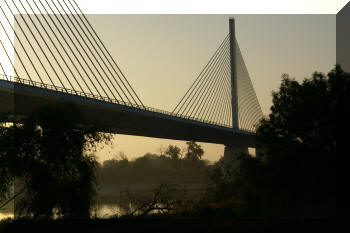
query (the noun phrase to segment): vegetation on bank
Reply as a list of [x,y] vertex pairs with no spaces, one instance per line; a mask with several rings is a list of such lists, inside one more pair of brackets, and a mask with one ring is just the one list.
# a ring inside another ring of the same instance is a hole
[[96,181],[95,168],[97,164],[96,160],[93,156],[89,156],[87,152],[95,149],[96,143],[109,141],[111,136],[107,134],[102,134],[97,131],[95,126],[86,126],[83,115],[77,107],[71,103],[61,102],[53,106],[43,106],[39,108],[26,118],[22,118],[7,114],[1,118],[0,131],[0,203],[9,198],[11,186],[17,181],[16,186],[21,188],[16,191],[22,194],[17,197],[16,210],[20,216],[49,219],[58,216],[65,218],[88,218],[93,204],[92,200],[96,192]]
[[194,142],[187,142],[187,148],[183,152],[178,146],[169,145],[165,152],[161,154],[156,154],[146,153],[145,155],[129,161],[125,154],[121,153],[113,159],[104,161],[102,165],[98,166],[97,170],[99,187],[102,189],[110,187],[130,185],[154,185],[167,184],[190,185],[204,185],[206,180],[207,170],[210,166],[208,161],[200,159],[204,152],[200,145]]
[[124,153],[120,153],[113,159],[104,161],[103,164],[98,166],[97,171],[98,188],[97,203],[98,206],[107,205],[118,205],[118,210],[114,214],[119,216],[122,215],[142,215],[154,213],[175,213],[186,210],[193,209],[195,204],[202,201],[204,197],[209,173],[213,165],[210,165],[208,161],[200,159],[204,153],[200,145],[192,141],[186,143],[188,147],[182,150],[178,146],[169,145],[167,149],[160,154],[155,154],[147,153],[143,156],[129,161]]
[[272,93],[273,103],[269,116],[261,120],[257,128],[258,154],[254,157],[243,154],[239,156],[239,166],[233,172],[231,164],[235,161],[229,158],[223,158],[217,163],[212,175],[212,192],[213,200],[221,200],[235,208],[242,207],[251,216],[270,217],[299,217],[303,218],[322,217],[336,217],[336,140],[337,108],[345,109],[350,103],[350,74],[343,71],[340,66],[336,66],[327,76],[321,73],[315,72],[310,79],[305,79],[300,83],[286,75],[283,75],[281,85],[278,91]]

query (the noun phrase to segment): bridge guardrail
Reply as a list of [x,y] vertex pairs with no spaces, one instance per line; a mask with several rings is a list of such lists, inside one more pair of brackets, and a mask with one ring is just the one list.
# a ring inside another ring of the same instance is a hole
[[[229,125],[223,124],[219,124],[215,122],[205,120],[193,117],[189,117],[181,114],[175,114],[171,112],[164,110],[154,108],[135,104],[119,100],[92,94],[65,88],[31,80],[25,79],[20,78],[2,74],[0,74],[0,80],[5,80],[5,81],[17,83],[31,86],[55,91],[69,94],[92,99],[121,105],[140,109],[152,112],[159,113],[164,115],[173,116],[184,119],[191,120],[217,126],[228,128],[233,128]],[[245,129],[238,129],[248,133],[254,133],[253,131]]]

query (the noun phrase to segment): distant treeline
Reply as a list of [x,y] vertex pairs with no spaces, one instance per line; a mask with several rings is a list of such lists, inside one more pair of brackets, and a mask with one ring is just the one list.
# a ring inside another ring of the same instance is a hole
[[200,159],[204,152],[199,145],[194,142],[187,142],[188,148],[182,153],[180,147],[169,145],[164,154],[157,154],[147,153],[143,156],[130,161],[122,152],[114,159],[106,160],[97,167],[98,184],[101,189],[113,186],[138,185],[146,185],[173,184],[195,186],[199,186],[204,185],[207,178],[208,172],[212,166],[209,163],[209,161]]

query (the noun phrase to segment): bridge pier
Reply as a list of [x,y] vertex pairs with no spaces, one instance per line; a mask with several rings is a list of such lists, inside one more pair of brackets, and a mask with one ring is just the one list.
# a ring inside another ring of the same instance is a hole
[[266,159],[267,153],[265,148],[261,145],[257,145],[256,148],[256,156],[261,158]]
[[252,156],[260,157],[261,158],[265,158],[266,156],[266,149],[260,145],[259,145],[255,147],[249,147],[255,149],[255,155],[253,152],[253,154],[249,152],[248,147],[242,145],[243,146],[231,146],[225,145],[224,154],[224,156],[229,157],[237,157],[243,153],[245,154],[249,154]]
[[225,155],[230,156],[238,156],[242,153],[244,153],[248,154],[248,147],[244,146],[231,146],[225,145],[224,153],[224,157]]
[[241,145],[243,146],[239,146],[235,145],[236,146],[229,145],[225,145],[224,154],[223,158],[224,162],[228,162],[231,166],[231,169],[234,169],[238,167],[239,165],[239,161],[238,159],[239,157],[242,153],[247,154],[248,154],[248,147]]

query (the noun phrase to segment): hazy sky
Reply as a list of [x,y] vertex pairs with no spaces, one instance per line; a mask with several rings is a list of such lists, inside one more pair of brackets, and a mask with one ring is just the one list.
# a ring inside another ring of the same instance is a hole
[[[189,87],[229,31],[228,20],[232,15],[105,15],[87,15],[91,22],[112,54],[145,105],[166,110],[172,110]],[[334,65],[336,60],[335,51],[335,32],[336,26],[335,15],[234,15],[236,22],[236,36],[239,44],[264,114],[268,115],[271,104],[271,91],[278,88],[283,73],[287,73],[299,80],[310,76],[315,70],[327,73]],[[185,142],[131,136],[117,135],[114,144],[97,153],[100,161],[111,158],[119,151],[123,151],[131,158],[142,155],[147,152],[159,152],[159,148],[164,148],[169,144],[175,144],[181,147],[185,147]],[[223,145],[202,144],[206,153],[204,159],[217,160],[223,153]]]

